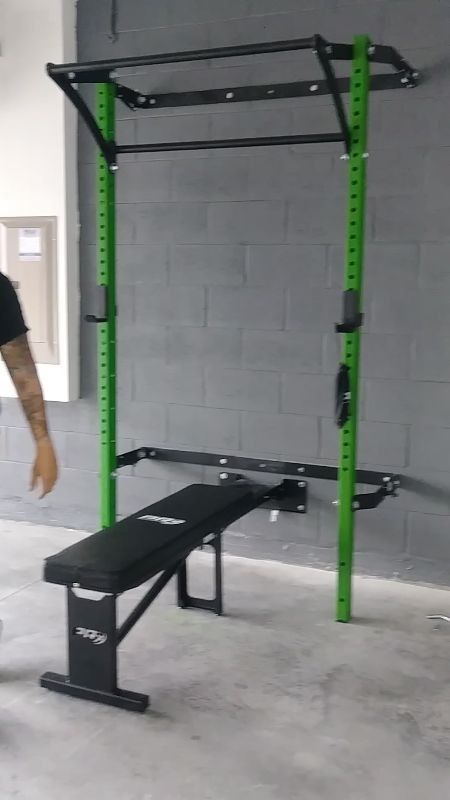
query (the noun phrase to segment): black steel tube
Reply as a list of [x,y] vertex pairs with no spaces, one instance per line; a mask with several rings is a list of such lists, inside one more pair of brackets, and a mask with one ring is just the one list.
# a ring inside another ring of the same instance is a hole
[[396,49],[390,46],[382,45],[372,45],[369,49],[369,60],[376,63],[382,63],[390,65],[399,72],[405,71],[412,72],[413,70],[412,66],[406,61]]
[[350,148],[350,132],[344,107],[340,93],[335,73],[326,51],[326,44],[322,38],[318,36],[316,38],[316,48],[317,57],[321,66],[327,82],[329,92],[332,96],[333,102],[346,147],[347,154]]
[[[395,48],[386,45],[372,44],[369,47],[368,57],[370,62],[380,63],[392,66],[398,72],[407,72],[413,74],[414,69]],[[333,60],[346,60],[350,61],[352,58],[353,46],[349,44],[337,43],[332,43],[327,45],[331,50],[330,55]]]
[[58,86],[61,88],[80,114],[86,124],[104,157],[109,166],[115,165],[115,147],[114,143],[106,141],[103,136],[93,114],[79,93],[68,80],[61,76],[54,79]]
[[163,572],[118,629],[117,634],[117,643],[119,644],[131,630],[158,595],[171,579],[181,565],[178,561],[171,569]]
[[120,145],[116,146],[116,154],[121,154],[153,152],[167,152],[174,151],[247,147],[291,145],[300,144],[331,142],[341,142],[345,140],[339,131],[338,133],[311,134],[271,137],[248,138],[178,142]]
[[222,47],[161,54],[152,54],[127,58],[109,59],[82,63],[54,64],[47,64],[48,73],[53,77],[60,75],[67,75],[72,72],[76,74],[71,80],[76,80],[76,75],[92,71],[103,70],[110,70],[184,62],[233,57],[300,50],[312,48],[314,37],[307,38]]

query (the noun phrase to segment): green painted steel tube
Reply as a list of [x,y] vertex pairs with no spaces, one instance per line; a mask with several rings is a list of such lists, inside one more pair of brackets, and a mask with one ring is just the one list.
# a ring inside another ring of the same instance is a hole
[[[367,36],[356,36],[353,43],[353,55],[350,88],[350,116],[349,120],[351,139],[348,165],[349,171],[345,266],[344,289],[358,292],[360,311],[363,279],[364,235],[366,182],[365,175],[369,86],[369,71],[368,50],[370,43]],[[356,480],[360,333],[358,329],[343,335],[341,361],[348,367],[350,387],[349,418],[340,431],[338,514],[338,576],[336,617],[338,621],[347,622],[351,616],[353,552],[354,546],[354,513],[353,502]]]
[[[98,401],[100,429],[100,523],[103,528],[114,524],[116,516],[116,482],[115,478],[116,460],[116,301],[115,278],[115,175],[108,167],[103,155],[99,154],[97,159],[97,284],[104,289],[106,301],[105,315],[106,321],[97,323],[98,379]],[[115,139],[115,85],[103,83],[96,86],[96,118],[103,136],[109,141]]]

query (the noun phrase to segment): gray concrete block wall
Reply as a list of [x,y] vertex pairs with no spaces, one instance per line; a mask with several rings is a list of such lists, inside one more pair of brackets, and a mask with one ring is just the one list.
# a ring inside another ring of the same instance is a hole
[[[119,447],[156,444],[334,463],[338,437],[333,421],[333,382],[340,352],[333,325],[340,315],[346,180],[339,145],[323,145],[274,149],[144,154],[125,157],[118,175]],[[398,471],[405,475],[401,497],[358,517],[357,566],[359,570],[432,580],[450,574],[450,357],[448,308],[450,297],[449,109],[450,77],[447,54],[450,20],[447,4],[439,0],[147,0],[119,0],[118,41],[109,37],[109,0],[78,0],[79,58],[87,59],[306,36],[317,30],[330,39],[346,41],[355,33],[368,33],[377,41],[397,46],[425,75],[417,90],[372,94],[366,228],[365,323],[362,339],[360,465]],[[97,514],[96,356],[94,328],[82,325],[82,400],[67,406],[49,403],[49,416],[60,457],[61,480],[55,493],[42,504],[28,498],[26,486],[32,449],[17,402],[3,401],[1,423],[0,514],[94,528]],[[328,97],[243,104],[155,110],[133,114],[118,105],[118,139],[135,142],[294,133],[331,129],[334,120]],[[333,564],[335,536],[334,485],[311,482],[309,515],[271,522],[262,510],[233,525],[227,544],[236,553],[314,564]],[[319,76],[310,53],[286,54],[145,69],[126,77],[131,86],[147,91],[173,91],[289,80]],[[213,470],[143,462],[119,479],[119,510],[122,515],[194,480],[214,480]],[[81,282],[83,314],[90,309],[95,281],[94,145],[81,124],[79,139],[81,223]]]

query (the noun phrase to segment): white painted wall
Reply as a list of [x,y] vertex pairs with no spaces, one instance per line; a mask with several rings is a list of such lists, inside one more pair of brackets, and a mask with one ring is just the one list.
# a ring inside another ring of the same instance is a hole
[[[0,0],[0,216],[56,216],[58,223],[58,320],[59,364],[38,366],[46,400],[67,401],[79,397],[79,290],[78,267],[78,217],[76,147],[76,114],[52,80],[47,76],[45,66],[50,61],[57,63],[76,59],[75,0]],[[0,369],[0,396],[12,396],[15,392],[2,363]]]

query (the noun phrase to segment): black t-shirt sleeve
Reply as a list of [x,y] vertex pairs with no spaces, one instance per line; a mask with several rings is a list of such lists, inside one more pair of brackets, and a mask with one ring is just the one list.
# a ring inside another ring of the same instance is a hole
[[20,304],[15,290],[11,282],[8,277],[0,272],[0,346],[7,344],[28,331],[27,327],[24,320]]

